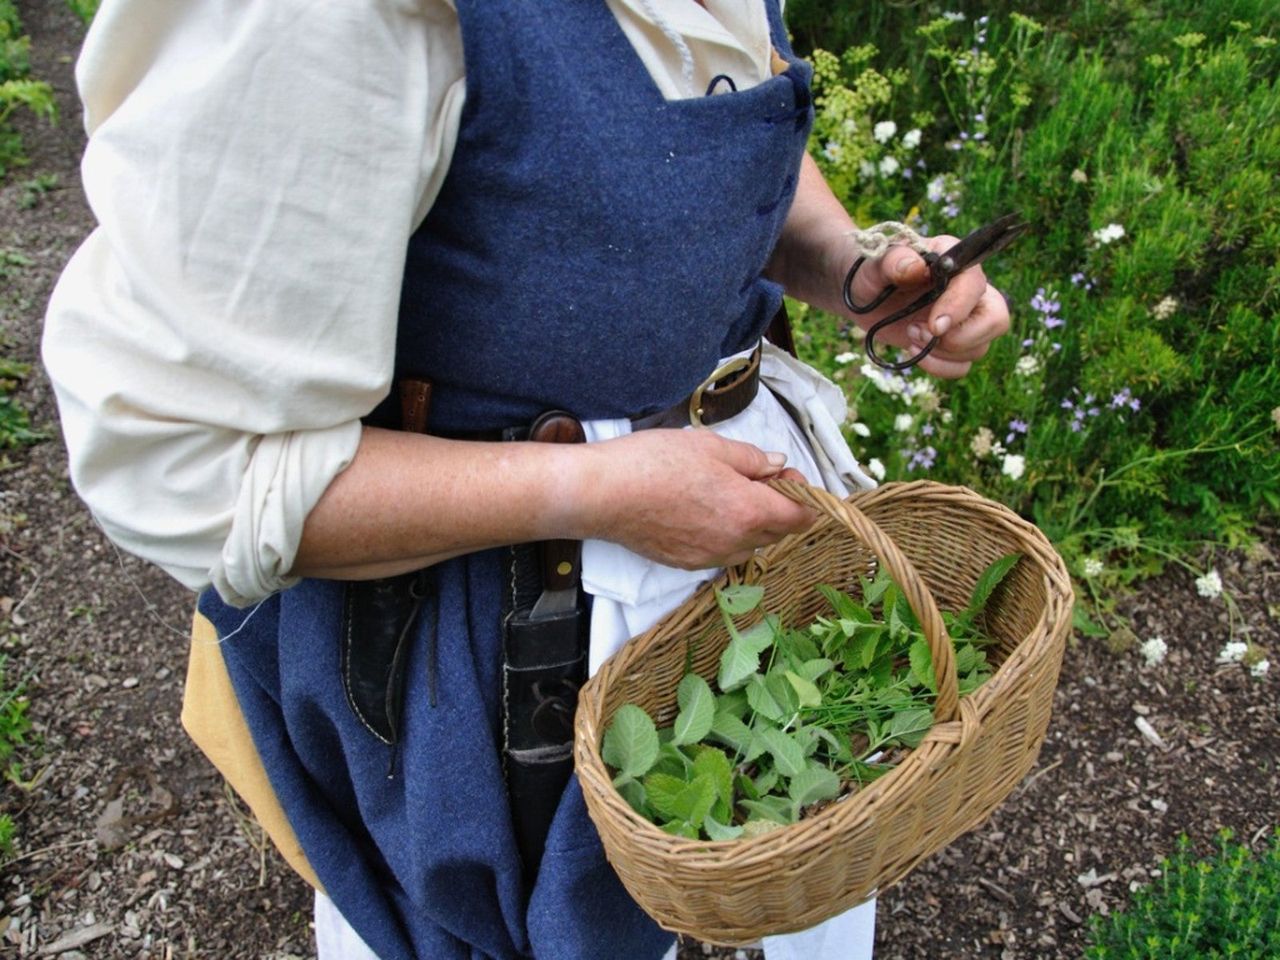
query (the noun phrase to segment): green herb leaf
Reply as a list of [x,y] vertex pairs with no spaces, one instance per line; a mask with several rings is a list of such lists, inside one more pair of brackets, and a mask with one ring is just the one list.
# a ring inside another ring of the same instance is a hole
[[764,595],[764,587],[756,585],[735,585],[716,590],[717,603],[722,611],[731,616],[744,614],[756,609]]
[[1021,558],[1021,554],[1013,553],[1001,557],[985,569],[976,582],[970,601],[965,612],[970,618],[975,617],[982,611],[995,589]]
[[647,794],[641,782],[637,780],[630,780],[618,786],[619,792],[635,812],[651,820],[653,815],[647,804]]
[[929,708],[915,708],[895,713],[892,717],[885,732],[887,736],[907,747],[913,748],[919,745],[925,734],[931,729],[933,722],[933,714]]
[[739,637],[731,640],[722,653],[717,678],[717,683],[722,691],[729,692],[739,687],[758,671],[760,663],[760,655]]
[[674,724],[672,742],[678,745],[692,744],[702,740],[711,730],[715,712],[715,697],[706,681],[696,673],[689,673],[682,679],[677,691],[677,699],[680,709]]
[[893,583],[892,578],[886,568],[880,567],[871,582],[862,581],[862,585],[865,603],[869,606],[873,605],[883,597],[886,591]]
[[822,702],[822,696],[816,685],[811,681],[788,669],[785,675],[795,692],[801,706],[814,707],[820,706]]
[[752,742],[752,733],[750,728],[740,719],[731,712],[722,710],[718,710],[715,714],[710,732],[711,737],[729,747],[739,754],[746,755],[750,749]]
[[738,839],[743,833],[745,829],[741,826],[725,825],[714,817],[708,817],[703,824],[703,828],[711,841],[724,841]]
[[619,771],[615,782],[640,778],[649,770],[657,759],[659,751],[659,742],[654,722],[643,709],[633,704],[625,704],[617,711],[604,737],[602,747],[602,757],[609,765]]
[[767,796],[757,800],[742,800],[739,805],[757,818],[784,825],[795,822],[791,803],[785,798],[773,796]]
[[913,680],[933,693],[937,693],[937,685],[930,648],[927,640],[919,639],[912,644],[909,651],[910,670]]
[[823,658],[813,658],[805,661],[796,667],[796,673],[805,679],[814,682],[831,671],[835,665],[831,659]]
[[773,721],[780,722],[784,719],[784,710],[768,687],[765,679],[758,674],[753,674],[749,680],[746,687],[747,700],[751,707],[756,713]]
[[777,665],[764,677],[765,684],[769,692],[781,708],[783,713],[782,720],[787,721],[799,711],[800,703],[795,691],[786,678],[787,671],[783,665]]
[[788,795],[798,809],[822,800],[831,799],[839,795],[840,789],[840,778],[832,771],[818,764],[811,764],[793,778],[788,786]]
[[768,795],[777,785],[780,778],[780,775],[776,768],[770,767],[769,769],[757,776],[753,782],[754,795],[758,799]]
[[870,632],[863,637],[859,655],[861,665],[864,670],[869,669],[875,658],[879,642],[884,633],[883,627]]
[[712,747],[702,747],[694,759],[693,768],[694,779],[704,776],[708,777],[715,789],[715,798],[712,815],[726,822],[732,818],[733,806],[733,771],[728,757],[719,749]]
[[959,674],[967,674],[977,665],[978,659],[978,655],[976,650],[972,644],[967,643],[956,647],[956,669]]
[[780,773],[789,777],[794,777],[805,769],[805,759],[801,747],[790,736],[778,729],[767,727],[756,732],[772,757]]

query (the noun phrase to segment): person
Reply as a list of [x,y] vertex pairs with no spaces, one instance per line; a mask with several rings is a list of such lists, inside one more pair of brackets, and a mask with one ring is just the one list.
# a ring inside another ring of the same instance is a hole
[[[856,255],[849,218],[804,150],[812,118],[807,67],[788,47],[779,0],[568,0],[555,4],[489,4],[466,0],[371,0],[343,5],[274,0],[103,0],[77,68],[89,136],[83,184],[99,225],[69,263],[48,308],[43,353],[59,402],[73,483],[108,536],[201,592],[183,720],[248,798],[292,864],[314,884],[320,956],[403,958],[659,958],[673,939],[639,911],[611,872],[574,781],[559,798],[535,876],[523,874],[501,771],[502,607],[512,543],[582,540],[582,584],[591,595],[591,664],[681,601],[699,581],[812,522],[811,514],[760,481],[786,474],[837,487],[869,483],[845,450],[822,449],[773,394],[800,391],[834,406],[821,379],[758,344],[783,292],[839,314],[842,275]],[[342,626],[351,583],[392,583],[428,571],[403,654],[406,682],[393,727],[382,731],[353,709]],[[1009,326],[1004,300],[976,268],[958,277],[940,300],[883,339],[904,347],[942,338],[921,367],[940,377],[961,376]],[[727,357],[772,370],[744,410],[706,429],[637,429],[643,417],[681,408]],[[852,926],[765,940],[769,958],[869,955],[872,915],[864,908]],[[501,442],[486,439],[554,408],[573,413],[592,443]],[[897,246],[859,272],[862,299],[890,281],[908,292],[928,281],[920,256]],[[426,380],[432,387],[426,431],[396,429],[394,386]]]

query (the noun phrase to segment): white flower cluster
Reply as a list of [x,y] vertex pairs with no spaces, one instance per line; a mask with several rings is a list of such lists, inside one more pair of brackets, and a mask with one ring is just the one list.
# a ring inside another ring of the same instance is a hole
[[1229,641],[1222,649],[1219,653],[1216,659],[1217,664],[1222,665],[1241,662],[1248,651],[1248,643],[1241,641]]
[[1138,651],[1145,661],[1146,665],[1150,667],[1158,665],[1165,660],[1168,650],[1167,644],[1163,638],[1158,635],[1147,640],[1141,644]]
[[886,143],[897,133],[897,126],[895,122],[891,120],[885,120],[875,124],[873,128],[873,136],[876,141],[882,144]]
[[914,149],[919,146],[922,136],[922,131],[918,128],[913,128],[905,133],[902,138],[902,142],[905,147],[909,149]]
[[1100,245],[1107,245],[1126,236],[1125,228],[1121,224],[1111,223],[1106,226],[1094,231],[1092,235],[1096,242]]
[[1195,580],[1195,585],[1198,595],[1210,599],[1215,599],[1221,595],[1223,585],[1219,573],[1214,569]]
[[1095,577],[1101,574],[1104,569],[1104,564],[1099,560],[1095,558],[1085,558],[1083,565],[1083,573],[1085,577]]
[[1151,313],[1154,318],[1160,320],[1168,320],[1177,310],[1180,302],[1175,298],[1171,296],[1166,296],[1161,300],[1152,308]]
[[1219,665],[1227,665],[1251,661],[1248,665],[1251,676],[1260,679],[1268,674],[1270,666],[1269,660],[1261,655],[1261,651],[1256,648],[1251,652],[1250,645],[1243,641],[1229,641],[1218,654],[1215,662]]
[[1015,481],[1021,478],[1025,471],[1025,459],[1022,455],[1006,454],[1003,459],[1001,470],[1002,474]]
[[886,473],[883,463],[877,458],[871,458],[866,464],[867,471],[878,480],[884,480]]
[[1040,367],[1039,361],[1034,355],[1027,354],[1020,357],[1016,363],[1015,368],[1015,372],[1019,375],[1024,377],[1033,375],[1039,371]]
[[855,361],[858,356],[855,352],[847,351],[839,354],[834,357],[835,363],[842,365],[847,365]]

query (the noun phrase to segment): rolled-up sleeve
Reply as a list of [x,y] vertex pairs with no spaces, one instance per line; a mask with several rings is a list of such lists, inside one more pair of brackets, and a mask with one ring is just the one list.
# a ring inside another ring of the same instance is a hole
[[447,0],[318,3],[299,0],[105,0],[76,69],[90,136],[83,167],[84,188],[99,225],[68,264],[48,308],[42,354],[57,394],[74,486],[111,539],[197,589],[212,584],[227,601],[244,605],[286,586],[306,517],[332,480],[355,456],[363,417],[387,393],[392,375],[398,302],[407,240],[435,196],[448,165],[463,99],[462,59],[456,18]]

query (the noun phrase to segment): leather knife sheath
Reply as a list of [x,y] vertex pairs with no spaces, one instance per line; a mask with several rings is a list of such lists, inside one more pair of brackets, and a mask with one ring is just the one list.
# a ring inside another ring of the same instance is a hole
[[[386,745],[397,743],[409,647],[433,578],[429,570],[418,570],[390,577],[346,583],[341,631],[341,666],[343,685],[348,703],[363,726]],[[424,434],[430,407],[431,385],[423,380],[406,379],[399,381],[403,430]]]

